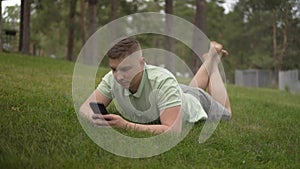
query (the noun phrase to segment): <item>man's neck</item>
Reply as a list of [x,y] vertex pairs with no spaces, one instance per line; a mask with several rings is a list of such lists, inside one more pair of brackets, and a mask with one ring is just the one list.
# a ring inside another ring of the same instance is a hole
[[142,80],[143,74],[144,71],[140,71],[142,72],[139,72],[135,78],[140,79],[138,80],[137,80],[135,84],[133,84],[130,88],[129,86],[129,91],[133,94],[137,92],[139,87]]

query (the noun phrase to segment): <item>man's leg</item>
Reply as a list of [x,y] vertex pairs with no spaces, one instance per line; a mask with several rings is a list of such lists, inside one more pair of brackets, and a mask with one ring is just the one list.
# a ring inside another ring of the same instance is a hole
[[214,99],[225,107],[230,113],[231,115],[231,108],[229,98],[225,87],[221,76],[218,68],[218,64],[220,61],[220,56],[217,54],[224,55],[228,55],[227,51],[223,50],[221,45],[215,42],[212,42],[211,45],[209,53],[205,56],[205,60],[193,78],[190,84],[190,86],[194,87],[198,87],[204,90],[208,88],[208,92]]

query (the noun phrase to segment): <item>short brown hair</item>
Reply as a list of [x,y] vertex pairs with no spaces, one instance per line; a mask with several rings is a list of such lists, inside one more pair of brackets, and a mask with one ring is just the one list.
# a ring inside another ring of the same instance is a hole
[[141,48],[139,42],[135,39],[131,37],[130,37],[123,39],[116,44],[108,51],[107,56],[111,59],[117,59],[126,57],[137,51],[141,50]]

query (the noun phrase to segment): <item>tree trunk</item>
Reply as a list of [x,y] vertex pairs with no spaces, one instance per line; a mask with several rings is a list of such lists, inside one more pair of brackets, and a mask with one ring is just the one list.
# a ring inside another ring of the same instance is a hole
[[111,7],[110,20],[112,21],[116,19],[116,0],[111,0]]
[[274,20],[273,25],[273,59],[276,60],[277,60],[277,31],[276,18],[276,14],[277,13],[273,12],[273,16]]
[[[110,21],[112,21],[116,19],[116,6],[117,8],[116,0],[111,0],[111,8],[110,17]],[[110,43],[114,41],[117,35],[116,34],[116,28],[114,24],[114,22],[112,22],[109,24],[110,28],[109,26],[110,34]]]
[[69,3],[70,7],[69,19],[68,23],[69,21],[68,28],[68,37],[67,54],[67,60],[72,61],[74,57],[73,56],[74,40],[74,29],[76,28],[74,28],[76,8],[76,1],[78,0],[70,0],[70,5]]
[[84,46],[86,40],[85,29],[85,0],[81,0],[80,3],[81,11],[80,15],[81,21],[80,19],[81,23],[80,23],[81,25],[81,34],[82,46]]
[[274,64],[274,74],[275,76],[274,77],[277,84],[278,78],[278,76],[276,76],[278,73],[278,66],[277,59],[278,61],[277,50],[277,27],[276,23],[277,19],[276,15],[276,11],[277,10],[273,9],[273,32],[272,30],[273,34],[273,59],[275,63]]
[[[165,48],[168,52],[165,57],[165,60],[164,60],[166,68],[173,73],[175,73],[175,66],[174,59],[171,54],[170,56],[169,53],[174,53],[174,41],[172,37],[168,36],[166,36],[165,41]],[[165,31],[167,35],[172,35],[173,33],[172,27],[173,25],[173,21],[172,16],[166,15],[166,18]],[[165,13],[168,14],[172,15],[173,13],[173,0],[165,0]]]
[[[196,0],[196,10],[194,23],[196,27],[200,29],[200,30],[204,32],[205,30],[205,20],[204,13],[206,5],[206,1],[204,0]],[[192,64],[192,69],[193,73],[196,73],[198,70],[201,64],[201,60],[199,58],[196,54],[192,52],[192,57],[191,62],[192,60],[191,66]],[[197,45],[197,39],[194,38],[198,36],[193,35],[193,47],[194,49],[200,47],[198,43]],[[197,31],[194,31],[194,35],[196,32]]]
[[[85,63],[89,65],[97,65],[98,63],[98,59],[100,59],[96,56],[98,56],[97,49],[99,44],[98,42],[98,38],[91,38],[90,37],[89,42],[90,45],[85,47],[83,51],[84,63]],[[97,26],[97,1],[99,0],[88,0],[88,30],[89,36],[91,36],[96,32]]]
[[202,31],[205,32],[205,18],[204,14],[206,5],[206,0],[196,0],[196,6],[195,21],[194,21],[196,26]]
[[88,0],[89,16],[89,36],[90,36],[95,32],[97,28],[97,24],[96,20],[97,16],[97,0]]
[[[0,52],[4,51],[3,50],[2,34],[2,12],[0,12]],[[2,11],[2,0],[0,0],[0,11]]]
[[30,53],[30,0],[21,0],[21,6],[20,21],[21,19],[20,28],[20,35],[19,46],[19,50],[21,53],[28,54]]
[[288,27],[289,23],[288,18],[289,12],[291,11],[290,6],[288,0],[286,0],[285,3],[285,8],[284,21],[283,38],[283,48],[282,48],[280,57],[279,62],[279,70],[282,70],[283,68],[283,64],[285,57],[286,59],[286,54],[288,46]]

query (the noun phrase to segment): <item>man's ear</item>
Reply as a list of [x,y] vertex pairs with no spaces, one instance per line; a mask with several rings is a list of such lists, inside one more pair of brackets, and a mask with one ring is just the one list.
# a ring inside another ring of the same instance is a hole
[[141,68],[143,68],[144,70],[145,61],[144,57],[141,57],[140,62],[139,60]]

